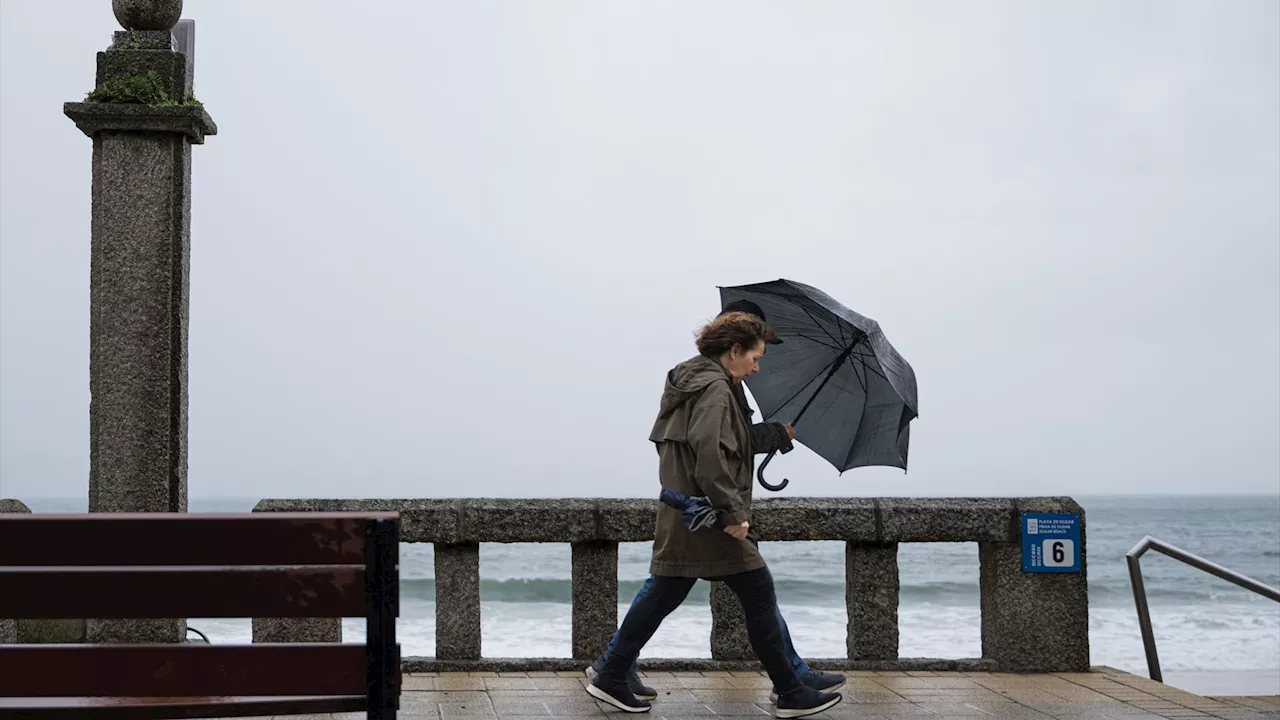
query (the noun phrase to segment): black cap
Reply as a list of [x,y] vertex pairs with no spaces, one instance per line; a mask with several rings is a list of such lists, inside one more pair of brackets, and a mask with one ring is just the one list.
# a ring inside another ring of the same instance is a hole
[[[742,299],[733,301],[725,305],[720,315],[722,315],[733,312],[741,312],[757,316],[761,321],[768,322],[764,312],[759,305],[749,300]],[[775,339],[767,342],[774,345],[782,344],[782,340],[775,337]]]

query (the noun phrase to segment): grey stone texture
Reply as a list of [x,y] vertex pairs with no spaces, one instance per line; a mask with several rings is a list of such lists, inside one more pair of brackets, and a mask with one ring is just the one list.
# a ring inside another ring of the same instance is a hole
[[[91,512],[185,512],[187,508],[187,366],[191,185],[191,145],[217,130],[202,106],[148,107],[136,105],[68,103],[63,110],[93,141],[90,294],[90,457],[89,508]],[[159,35],[137,32],[131,43],[116,43],[98,56],[97,82],[137,73],[156,72],[178,101],[185,100],[191,79],[185,57],[161,45]],[[185,620],[90,620],[85,631],[89,642],[182,642],[186,635]],[[173,27],[182,12],[180,0],[116,0],[112,7],[127,30],[161,32]]]
[[[18,622],[13,619],[0,618],[0,644],[13,643],[17,642],[18,634]],[[26,514],[32,511],[22,501],[14,499],[0,498],[0,514],[11,513],[15,514],[20,513]]]
[[759,499],[753,503],[752,529],[763,540],[805,541],[815,540],[876,541],[876,501],[869,499],[834,498]]
[[1016,499],[1014,529],[1020,533],[1022,524],[1016,520],[1022,512],[1077,513],[1081,516],[1081,540],[1082,572],[1078,574],[1058,573],[1023,573],[1020,537],[1014,542],[985,542],[979,544],[980,570],[981,635],[983,656],[994,660],[1005,672],[1083,672],[1089,669],[1089,607],[1088,603],[1086,522],[1083,508],[1069,498]]
[[1016,528],[1012,503],[1007,499],[965,498],[928,498],[924,499],[887,498],[876,501],[882,527],[877,540],[883,542],[937,542],[1014,541]]
[[252,643],[334,643],[342,641],[342,633],[341,618],[252,618]]
[[163,31],[171,29],[180,19],[183,7],[183,0],[112,0],[112,9],[117,20],[126,30]]
[[0,514],[11,513],[31,513],[30,508],[21,501],[16,499],[0,498]]
[[90,362],[91,401],[90,406],[91,455],[89,501],[90,512],[185,512],[187,508],[187,345],[189,269],[190,143],[183,134],[102,130],[94,135],[91,272]]
[[[203,144],[206,135],[215,135],[217,131],[216,125],[201,105],[149,107],[142,105],[104,103],[65,103],[64,112],[87,136],[94,137],[106,132],[155,133],[173,134],[177,137],[185,137],[190,144]],[[184,164],[189,168],[189,156]]]
[[[638,499],[570,499],[540,500],[480,499],[266,499],[259,502],[255,512],[324,511],[396,511],[402,515],[402,542],[576,542],[590,540],[637,542],[653,540],[657,501]],[[754,502],[752,525],[763,541],[838,540],[869,543],[1016,540],[1017,527],[1012,501],[1005,499],[916,499],[766,498]]]
[[618,543],[609,541],[584,541],[571,543],[572,583],[572,657],[592,661],[604,652],[617,626],[618,584]]
[[711,582],[710,601],[712,619],[711,644],[712,658],[716,660],[741,660],[754,658],[755,654],[751,647],[746,627],[745,615],[736,594],[723,582]]
[[479,564],[479,545],[475,543],[447,544],[436,543],[434,547],[434,558],[436,598],[436,656],[442,659],[475,660],[481,658],[481,630]]
[[898,658],[899,646],[898,607],[900,586],[898,560],[898,545],[894,543],[873,545],[849,542],[846,546],[846,599],[848,618],[846,642],[848,657],[857,660],[892,660]]
[[86,640],[91,643],[114,644],[137,643],[141,644],[180,643],[184,641],[187,634],[186,619],[128,620],[87,619],[86,624]]
[[32,643],[84,643],[87,637],[86,620],[80,619],[48,620],[26,620],[16,620],[16,642],[25,644]]
[[126,31],[113,32],[113,39],[110,50],[173,50],[173,35],[170,30],[158,31]]
[[[848,660],[809,660],[814,667],[890,670],[1073,672],[1088,668],[1088,619],[1087,574],[1022,574],[1019,519],[1021,512],[1084,512],[1070,498],[984,499],[768,499],[757,501],[752,524],[763,540],[846,540]],[[530,669],[568,669],[598,653],[616,625],[616,612],[605,608],[607,591],[588,592],[575,581],[573,659],[481,659],[478,542],[574,542],[574,577],[604,572],[616,582],[616,565],[605,571],[607,552],[589,547],[653,539],[655,501],[635,499],[439,500],[278,499],[260,501],[255,511],[399,511],[402,519],[402,542],[437,542],[437,659],[409,658],[406,666],[443,670]],[[965,660],[899,659],[897,544],[903,542],[978,542],[981,562],[983,658]],[[755,667],[737,597],[720,583],[712,584],[712,661],[673,659],[649,667],[668,669],[730,669]]]

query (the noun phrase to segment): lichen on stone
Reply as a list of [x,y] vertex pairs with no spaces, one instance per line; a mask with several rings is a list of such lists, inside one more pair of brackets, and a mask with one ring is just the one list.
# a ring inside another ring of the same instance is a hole
[[129,75],[109,80],[87,94],[86,102],[95,103],[136,104],[145,105],[149,107],[189,105],[202,105],[193,95],[180,102],[171,99],[165,88],[165,82],[158,72],[152,71],[144,74]]

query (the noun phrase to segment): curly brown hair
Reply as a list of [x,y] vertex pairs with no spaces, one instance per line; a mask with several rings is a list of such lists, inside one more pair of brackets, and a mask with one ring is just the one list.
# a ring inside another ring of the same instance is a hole
[[706,325],[697,333],[696,344],[699,353],[706,357],[717,358],[737,346],[745,350],[754,349],[759,343],[773,340],[776,336],[774,329],[764,321],[752,314],[741,312],[731,312],[719,316]]

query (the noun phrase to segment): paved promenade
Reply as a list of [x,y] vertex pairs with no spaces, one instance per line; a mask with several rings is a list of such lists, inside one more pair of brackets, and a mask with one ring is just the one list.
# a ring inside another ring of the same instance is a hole
[[[1207,698],[1180,691],[1140,677],[1100,667],[1089,674],[1015,675],[992,673],[894,672],[851,672],[841,705],[815,718],[872,720],[906,718],[943,718],[1033,720],[1136,720],[1140,718],[1221,718],[1225,720],[1280,720],[1280,698]],[[529,673],[449,673],[405,675],[400,717],[409,720],[483,719],[522,720],[558,718],[621,720],[629,716],[593,701],[583,690],[580,673]],[[717,717],[746,718],[772,716],[767,677],[755,672],[715,673],[646,673],[647,683],[661,692],[649,716],[655,718],[711,720]],[[321,716],[344,720],[365,717],[360,714]]]

